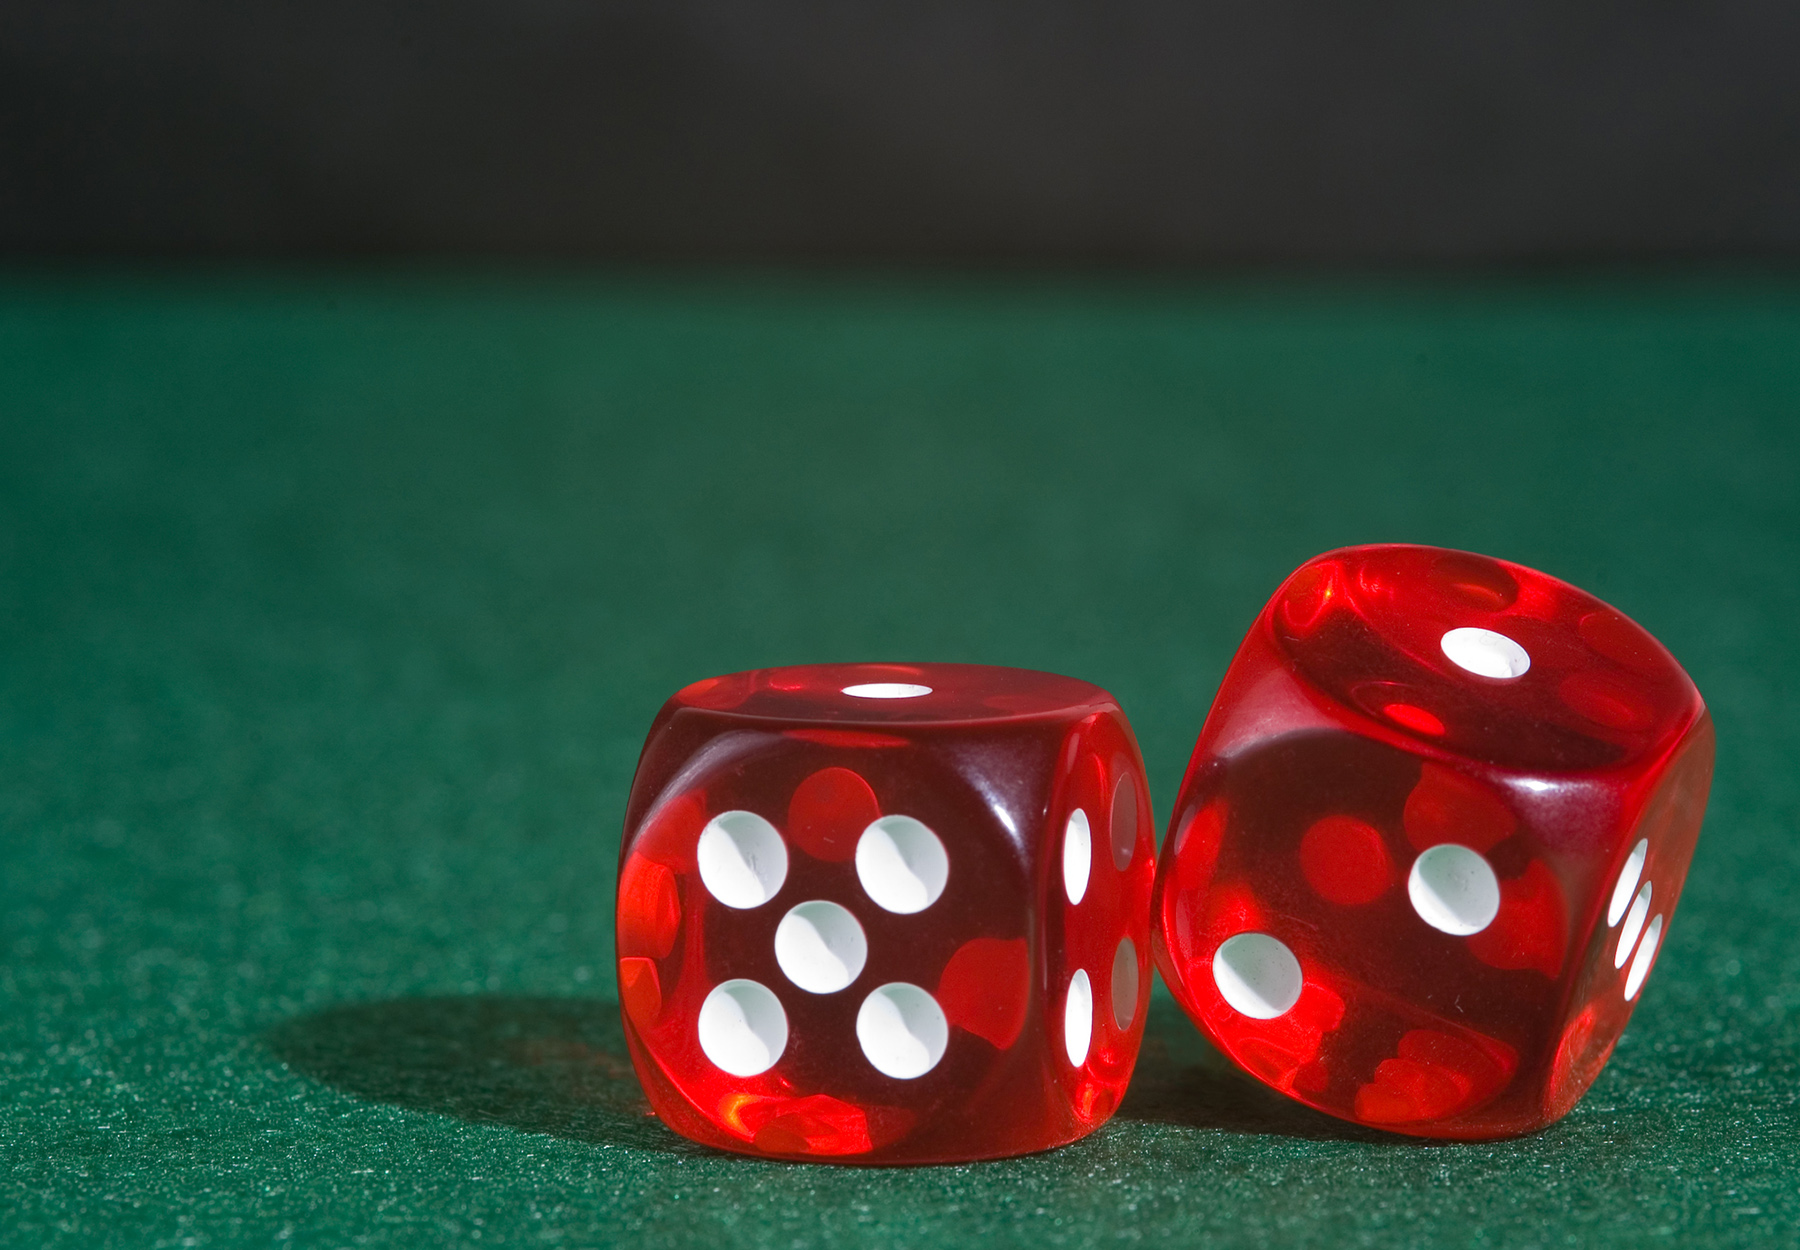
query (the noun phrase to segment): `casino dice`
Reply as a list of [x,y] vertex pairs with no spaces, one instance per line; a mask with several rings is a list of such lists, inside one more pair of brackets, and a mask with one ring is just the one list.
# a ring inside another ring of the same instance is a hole
[[1596,598],[1539,572],[1480,556],[1415,546],[1370,546],[1327,553],[1294,572],[1263,611],[1231,664],[1191,759],[1159,870],[1152,931],[1157,964],[1180,1002],[1206,1036],[1255,1078],[1310,1106],[1357,1123],[1420,1136],[1475,1139],[1533,1131],[1564,1115],[1598,1074],[1631,1013],[1666,935],[1700,826],[1713,766],[1714,732],[1702,700],[1686,674],[1647,632]]
[[1151,813],[1140,754],[1124,714],[1102,689],[1070,678],[1007,668],[948,665],[806,665],[703,680],[675,694],[653,722],[629,799],[618,886],[617,947],[620,998],[631,1057],[654,1110],[674,1130],[703,1143],[759,1156],[861,1163],[945,1162],[1018,1154],[1073,1141],[1103,1123],[1116,1107],[1136,1059],[1148,1002],[1150,897],[1156,868]]

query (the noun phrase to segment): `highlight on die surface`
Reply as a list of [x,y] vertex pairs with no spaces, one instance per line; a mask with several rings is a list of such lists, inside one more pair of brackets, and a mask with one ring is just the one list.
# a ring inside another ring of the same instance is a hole
[[957,664],[838,664],[759,670],[696,682],[671,698],[653,722],[632,788],[621,855],[617,915],[618,976],[627,1040],[650,1105],[669,1127],[700,1142],[748,1154],[849,1163],[932,1163],[1014,1155],[1072,1142],[1105,1122],[1125,1091],[1143,1032],[1149,989],[1149,910],[1155,870],[1154,834],[1141,757],[1126,718],[1105,690],[1074,679],[1024,670]]
[[1688,675],[1645,630],[1594,597],[1542,573],[1481,555],[1387,544],[1320,555],[1290,576],[1260,615],[1229,668],[1191,758],[1159,866],[1153,926],[1156,963],[1199,1029],[1250,1075],[1307,1105],[1354,1122],[1420,1136],[1477,1139],[1531,1132],[1564,1116],[1598,1075],[1631,1014],[1666,935],[1699,831],[1714,762],[1710,716]]

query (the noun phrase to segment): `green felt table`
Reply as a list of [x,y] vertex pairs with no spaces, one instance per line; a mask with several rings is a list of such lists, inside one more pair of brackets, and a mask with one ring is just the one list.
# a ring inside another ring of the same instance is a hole
[[[0,288],[0,1245],[500,1245],[516,1246],[1763,1245],[1800,1239],[1800,653],[1800,280],[1742,274],[1367,279],[562,273],[480,270],[130,271],[14,269]],[[609,905],[623,804],[642,736],[664,696],[698,676],[770,664],[875,657],[987,662],[1068,672],[1110,688],[1136,723],[1161,819],[1234,644],[1286,570],[1324,548],[1382,539],[1466,547],[1537,566],[1598,593],[1649,626],[1689,668],[1716,715],[1721,753],[1706,829],[1662,958],[1612,1063],[1573,1114],[1541,1135],[1493,1144],[1437,1145],[1361,1131],[1284,1103],[1231,1073],[1159,991],[1137,1080],[1116,1119],[1084,1142],[1036,1157],[958,1167],[865,1169],[758,1162],[693,1147],[645,1115],[616,1022]]]

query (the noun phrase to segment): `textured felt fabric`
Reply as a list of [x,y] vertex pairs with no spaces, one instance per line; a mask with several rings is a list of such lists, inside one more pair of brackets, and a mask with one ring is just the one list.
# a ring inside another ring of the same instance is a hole
[[[1737,277],[1302,282],[405,273],[112,273],[89,271],[0,278],[0,1245],[1018,1246],[1199,1245],[1751,1246],[1800,1238],[1800,898],[1800,283]],[[1612,1065],[1568,1119],[1536,1137],[1488,1145],[1427,1144],[1360,1131],[1286,1104],[1232,1075],[1162,996],[1132,1094],[1107,1128],[1060,1152],[976,1166],[884,1171],[757,1162],[694,1148],[646,1117],[622,1049],[610,974],[610,900],[621,811],[642,734],[664,696],[697,676],[761,665],[859,657],[983,661],[1064,671],[1109,687],[1136,722],[1162,818],[1218,678],[1255,611],[1289,568],[1323,548],[1381,539],[1463,546],[1539,566],[1612,600],[1668,642],[1708,698],[1720,729],[1719,768],[1705,832],[1665,949]]]

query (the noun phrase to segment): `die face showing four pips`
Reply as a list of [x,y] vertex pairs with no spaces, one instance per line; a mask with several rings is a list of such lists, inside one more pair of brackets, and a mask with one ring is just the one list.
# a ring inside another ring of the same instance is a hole
[[1702,820],[1713,763],[1713,726],[1689,678],[1649,634],[1601,601],[1539,572],[1468,553],[1396,544],[1327,553],[1292,574],[1259,617],[1230,667],[1200,735],[1157,863],[1142,762],[1125,718],[1104,690],[1055,675],[966,665],[823,665],[740,673],[695,683],[672,698],[653,724],[632,790],[618,880],[618,974],[628,1044],[653,1108],[671,1127],[703,1143],[767,1157],[861,1163],[949,1162],[1023,1153],[1073,1141],[1108,1119],[1128,1084],[1146,1021],[1151,957],[1198,1028],[1245,1071],[1286,1096],[1357,1123],[1413,1135],[1481,1140],[1534,1130],[1566,1114],[1603,1068],[1662,947]]
[[1155,857],[1141,759],[1117,704],[1096,686],[1052,675],[965,665],[830,665],[751,672],[697,683],[673,697],[653,726],[633,788],[620,867],[618,945],[621,1002],[634,1061],[656,1112],[675,1129],[705,1143],[764,1156],[871,1163],[946,1161],[1021,1153],[1072,1141],[1107,1119],[1127,1084],[1143,1027],[1148,985],[1148,915]]
[[1693,684],[1651,636],[1600,601],[1541,573],[1465,553],[1391,545],[1330,553],[1304,565],[1277,592],[1235,657],[1192,757],[1161,864],[1154,926],[1159,968],[1199,1028],[1250,1074],[1300,1101],[1358,1123],[1424,1136],[1486,1138],[1534,1130],[1565,1113],[1596,1075],[1627,1019],[1668,925],[1699,827],[1712,765],[1712,727]]

